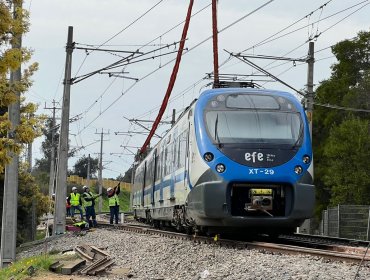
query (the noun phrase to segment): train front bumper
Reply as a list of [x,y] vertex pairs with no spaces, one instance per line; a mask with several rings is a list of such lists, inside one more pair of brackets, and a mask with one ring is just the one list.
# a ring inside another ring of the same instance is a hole
[[315,203],[315,189],[313,184],[297,183],[288,187],[284,198],[285,202],[284,207],[284,214],[277,215],[272,217],[262,212],[257,215],[249,215],[247,212],[240,215],[235,215],[232,208],[233,204],[231,197],[231,185],[221,181],[213,181],[200,184],[194,187],[189,194],[187,203],[187,213],[195,222],[199,226],[226,227],[234,227],[239,228],[243,227],[250,228],[254,227],[261,228],[275,227],[282,228],[286,228],[295,227],[301,225],[305,219],[312,217]]

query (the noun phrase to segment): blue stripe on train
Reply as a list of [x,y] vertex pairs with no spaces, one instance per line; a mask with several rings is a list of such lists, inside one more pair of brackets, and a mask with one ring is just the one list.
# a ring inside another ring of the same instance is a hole
[[[170,192],[172,197],[174,196],[174,192],[175,184],[184,180],[187,179],[189,188],[192,189],[192,187],[190,183],[189,176],[185,176],[187,175],[187,172],[186,171],[174,176],[173,175],[168,179],[163,181],[158,184],[155,185],[155,191],[160,191],[160,200],[163,200],[163,189],[167,187],[170,187]],[[152,193],[153,186],[149,186],[151,187],[145,187],[144,194],[144,196]]]

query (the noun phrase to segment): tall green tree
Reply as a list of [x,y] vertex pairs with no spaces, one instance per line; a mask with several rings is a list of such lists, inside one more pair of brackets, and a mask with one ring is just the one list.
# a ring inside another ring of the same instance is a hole
[[322,179],[325,184],[331,187],[331,205],[346,204],[370,204],[370,171],[369,167],[370,149],[370,121],[352,116],[345,120],[338,126],[332,128],[325,147],[324,155],[330,164],[326,169],[326,173]]
[[[72,175],[76,175],[83,178],[87,178],[87,175],[89,158],[84,155],[75,163],[73,173],[72,171]],[[96,174],[98,170],[98,158],[90,158],[90,176],[91,178],[96,177]]]
[[[370,113],[336,109],[322,106],[315,106],[315,110],[313,122],[313,142],[315,166],[315,184],[317,188],[318,214],[324,208],[331,204],[344,203],[351,203],[355,204],[370,203],[370,197],[360,198],[360,191],[365,192],[370,186],[364,174],[370,174],[370,165],[363,162],[363,156],[368,155],[369,138],[364,135],[370,117]],[[338,61],[332,67],[332,73],[330,78],[320,83],[316,91],[315,102],[319,104],[331,104],[347,108],[370,109],[370,32],[359,32],[357,37],[352,40],[344,40],[331,48]],[[353,194],[346,195],[349,191]],[[361,177],[361,180],[354,179]]]
[[41,159],[36,159],[35,164],[35,169],[39,172],[44,172],[49,173],[50,171],[51,159],[52,149],[52,145],[53,131],[54,129],[54,142],[55,150],[54,148],[55,155],[54,153],[54,158],[57,158],[57,148],[59,140],[58,126],[52,126],[53,122],[52,118],[47,118],[45,121],[45,126],[42,131],[42,132],[44,136],[44,141],[42,142],[41,149],[43,156]]
[[[35,138],[41,135],[41,131],[43,124],[43,117],[37,116],[35,114],[37,107],[35,104],[25,102],[25,95],[32,84],[31,77],[38,67],[37,63],[30,63],[31,54],[31,50],[27,48],[12,48],[20,36],[27,32],[29,27],[28,14],[26,10],[19,8],[15,10],[15,14],[13,17],[13,8],[15,4],[20,4],[23,0],[0,0],[0,216],[2,215],[4,175],[5,166],[11,161],[10,152],[20,154],[24,149],[27,144],[32,143]],[[28,238],[31,227],[25,225],[29,225],[32,201],[37,201],[36,210],[36,217],[45,212],[44,202],[48,200],[39,191],[38,187],[35,183],[33,177],[28,173],[26,164],[21,162],[18,170],[19,174],[18,219],[18,232],[17,243]],[[16,127],[11,127],[8,114],[8,106],[16,102],[20,101],[20,124]],[[14,71],[22,65],[23,70],[21,81],[10,82],[9,78],[10,72]],[[12,137],[8,137],[8,132],[12,130],[16,131]],[[20,92],[20,100],[17,99]]]

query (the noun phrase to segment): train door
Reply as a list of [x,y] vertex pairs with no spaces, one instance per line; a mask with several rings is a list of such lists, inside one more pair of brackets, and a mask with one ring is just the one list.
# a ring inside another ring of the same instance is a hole
[[157,165],[158,159],[157,150],[155,150],[153,154],[153,159],[154,165],[153,163],[153,168],[152,172],[153,176],[152,190],[151,197],[151,203],[154,207],[155,201],[154,202],[155,189],[155,184],[157,177]]
[[147,169],[147,162],[145,162],[144,169],[143,177],[142,188],[142,194],[141,205],[144,206],[145,189],[145,181]]
[[192,124],[191,123],[192,113],[192,109],[191,109],[188,114],[188,126],[186,136],[186,147],[185,166],[185,172],[184,181],[185,191],[188,187],[188,184],[190,184],[190,170],[191,152],[191,144],[190,133]]

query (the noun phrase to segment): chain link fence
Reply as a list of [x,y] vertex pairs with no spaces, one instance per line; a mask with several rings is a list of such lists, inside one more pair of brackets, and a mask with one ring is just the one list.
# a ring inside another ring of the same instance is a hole
[[314,219],[306,220],[304,224],[300,227],[299,232],[303,233],[344,238],[370,241],[370,205],[339,205],[337,206],[328,208],[322,212],[321,222],[319,222]]

